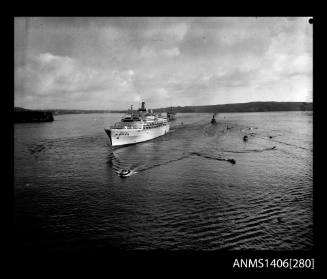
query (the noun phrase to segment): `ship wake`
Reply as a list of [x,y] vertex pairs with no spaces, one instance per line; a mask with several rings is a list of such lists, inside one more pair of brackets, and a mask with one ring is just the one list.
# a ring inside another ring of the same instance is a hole
[[130,175],[128,176],[132,175],[153,169],[158,167],[163,166],[179,161],[196,156],[198,156],[206,159],[220,161],[225,161],[234,164],[236,163],[235,159],[231,158],[224,157],[222,154],[216,155],[218,156],[209,155],[204,153],[196,152],[190,152],[185,154],[184,154],[176,158],[156,163],[150,165],[146,164],[136,166],[135,164],[131,164],[124,162],[123,162],[116,156],[112,153],[108,156],[108,160],[107,162],[112,168],[115,173],[119,176],[122,170],[128,170],[130,171]]

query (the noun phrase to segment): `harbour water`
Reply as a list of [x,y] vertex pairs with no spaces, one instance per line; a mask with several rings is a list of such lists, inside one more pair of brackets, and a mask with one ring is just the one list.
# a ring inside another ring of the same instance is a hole
[[[51,250],[73,250],[92,247],[128,249],[207,250],[312,250],[313,240],[312,112],[303,112],[223,113],[216,116],[217,125],[210,124],[212,114],[177,114],[177,119],[171,123],[171,131],[166,135],[150,141],[112,150],[104,129],[121,118],[122,114],[76,114],[55,116],[55,121],[50,123],[14,124],[14,165],[15,221],[17,243],[27,248],[42,247]],[[126,178],[118,177],[117,171],[123,168],[134,169],[134,174]],[[233,158],[236,163],[228,162],[227,158]],[[248,141],[243,141],[243,135],[248,135]]]

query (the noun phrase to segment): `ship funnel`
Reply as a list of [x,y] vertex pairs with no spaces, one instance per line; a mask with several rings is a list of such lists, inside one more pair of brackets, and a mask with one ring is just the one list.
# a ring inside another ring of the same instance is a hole
[[144,110],[145,110],[145,102],[143,101],[141,105],[141,109]]

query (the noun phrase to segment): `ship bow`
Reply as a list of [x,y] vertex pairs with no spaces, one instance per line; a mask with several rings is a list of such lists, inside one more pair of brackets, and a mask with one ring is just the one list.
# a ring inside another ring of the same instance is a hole
[[111,130],[109,129],[105,129],[105,131],[109,138],[110,142],[111,146],[112,144]]

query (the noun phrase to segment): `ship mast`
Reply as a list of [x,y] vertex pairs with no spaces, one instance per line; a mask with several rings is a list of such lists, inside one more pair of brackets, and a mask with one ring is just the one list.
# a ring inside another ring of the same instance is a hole
[[131,105],[131,119],[133,119],[133,105]]

